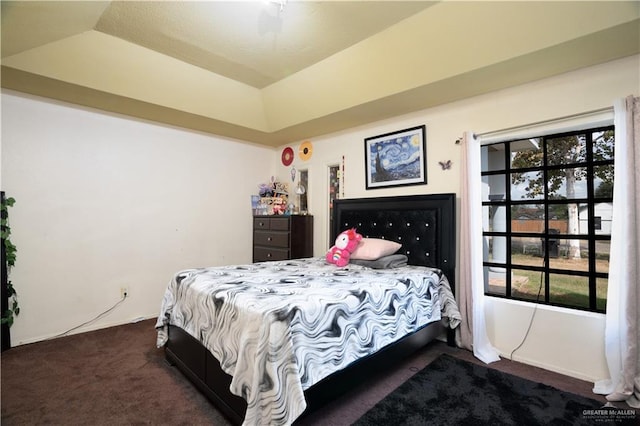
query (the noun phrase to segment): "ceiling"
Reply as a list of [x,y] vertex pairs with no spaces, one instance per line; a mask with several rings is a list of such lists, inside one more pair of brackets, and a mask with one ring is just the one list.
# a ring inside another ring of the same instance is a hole
[[362,1],[203,1],[2,1],[2,87],[254,143],[276,146],[310,138],[639,53],[640,49],[640,1],[604,2]]

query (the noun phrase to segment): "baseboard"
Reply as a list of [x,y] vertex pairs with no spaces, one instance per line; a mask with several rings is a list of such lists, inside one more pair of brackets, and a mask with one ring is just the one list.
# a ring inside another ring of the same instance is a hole
[[33,338],[22,340],[18,342],[12,342],[12,347],[15,347],[28,344],[37,343],[43,341],[69,336],[103,329],[113,327],[124,325],[157,318],[157,315],[150,315],[148,316],[139,316],[123,321],[119,321],[106,323],[102,323],[97,325],[88,325],[69,332],[69,333],[63,335],[59,335],[65,331],[63,331]]
[[[599,379],[589,376],[583,374],[577,371],[566,369],[560,368],[556,366],[537,361],[524,357],[519,356],[515,355],[512,360],[513,361],[544,369],[550,371],[574,378],[593,383]],[[502,352],[499,355],[503,358],[509,360],[510,358],[510,354]]]

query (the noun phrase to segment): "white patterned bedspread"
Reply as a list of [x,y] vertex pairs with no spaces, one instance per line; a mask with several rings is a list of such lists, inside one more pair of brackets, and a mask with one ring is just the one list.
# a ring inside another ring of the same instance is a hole
[[290,425],[306,408],[303,391],[335,371],[342,369],[354,361],[372,353],[429,323],[445,318],[452,329],[459,325],[460,315],[446,278],[439,270],[412,266],[392,269],[376,270],[355,265],[339,268],[326,262],[323,257],[242,265],[184,270],[174,276],[165,293],[156,327],[158,331],[158,348],[166,344],[168,323],[180,327],[197,339],[220,361],[223,370],[232,376],[231,392],[244,398],[248,405],[244,425]]

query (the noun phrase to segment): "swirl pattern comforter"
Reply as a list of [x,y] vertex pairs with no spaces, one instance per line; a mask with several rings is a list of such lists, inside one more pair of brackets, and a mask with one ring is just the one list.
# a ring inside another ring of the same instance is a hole
[[445,320],[452,329],[459,324],[460,315],[446,277],[437,269],[411,266],[391,269],[377,270],[355,265],[341,268],[326,263],[323,257],[242,265],[184,270],[174,276],[165,293],[156,327],[158,331],[158,348],[166,344],[168,324],[178,326],[199,340],[220,362],[222,369],[232,377],[231,392],[244,398],[248,403],[244,425],[290,425],[306,408],[303,391],[327,376],[434,321]]

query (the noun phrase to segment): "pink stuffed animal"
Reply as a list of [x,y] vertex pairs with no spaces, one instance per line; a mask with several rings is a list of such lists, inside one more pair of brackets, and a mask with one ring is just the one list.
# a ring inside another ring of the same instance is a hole
[[349,262],[351,253],[355,250],[362,238],[362,235],[358,234],[354,227],[339,234],[335,241],[335,245],[327,252],[326,257],[327,262],[335,264],[340,267],[346,266]]

